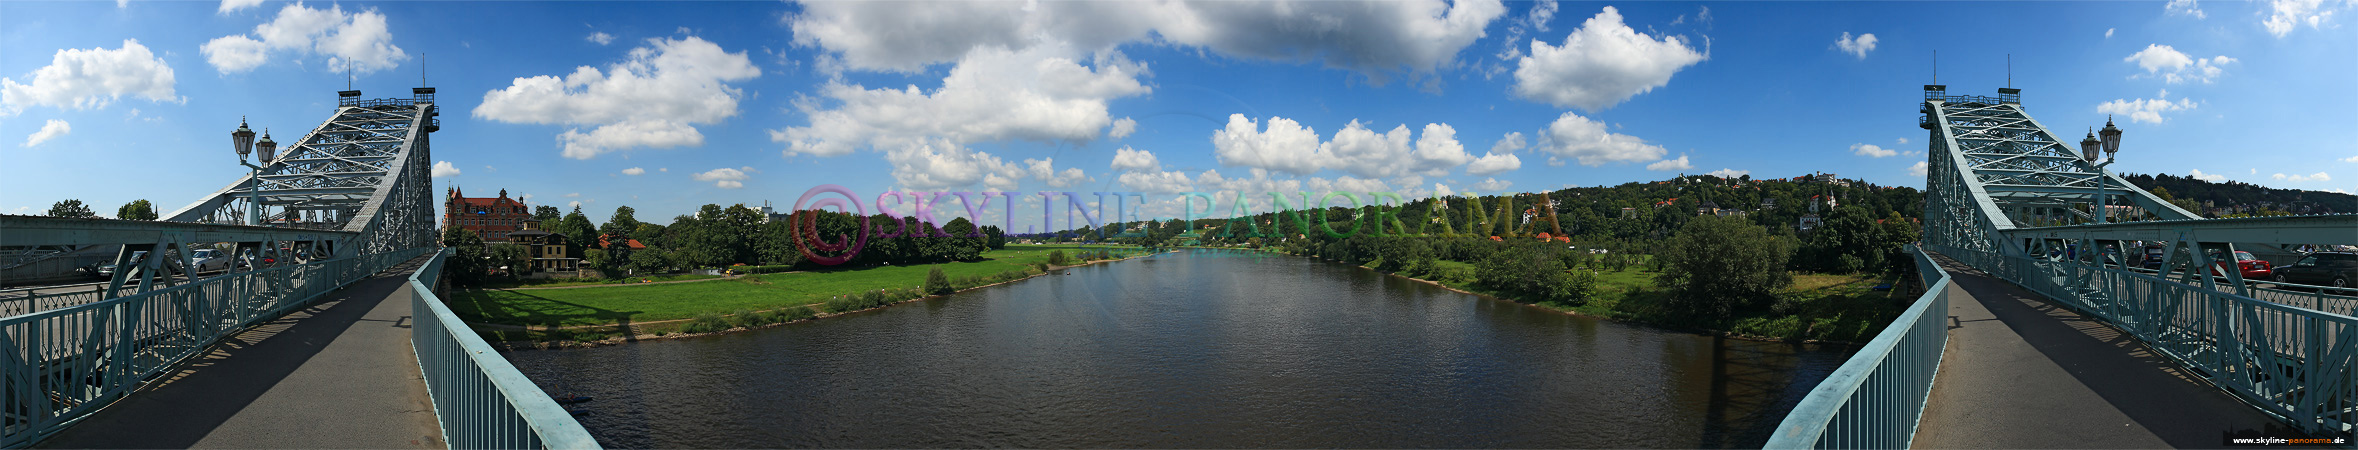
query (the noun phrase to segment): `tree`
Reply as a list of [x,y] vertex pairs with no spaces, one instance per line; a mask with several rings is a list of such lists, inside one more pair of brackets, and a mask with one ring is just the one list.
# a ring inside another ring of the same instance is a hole
[[[570,254],[583,255],[585,250],[599,241],[597,227],[589,221],[577,205],[569,214],[565,215],[561,222],[552,227],[552,231],[565,235],[569,244]],[[544,222],[544,226],[551,225]]]
[[118,209],[117,219],[126,220],[156,220],[159,216],[154,210],[152,205],[148,200],[142,199],[138,199],[126,204]]
[[1736,308],[1763,304],[1777,291],[1791,284],[1791,275],[1785,269],[1790,250],[1784,240],[1771,238],[1763,228],[1738,218],[1714,216],[1698,216],[1686,222],[1655,255],[1664,265],[1656,283],[1671,292],[1671,306],[1680,312],[1703,318],[1724,319]]
[[71,218],[95,218],[99,216],[77,199],[69,199],[55,203],[47,212],[47,216]]
[[991,250],[999,250],[1004,249],[1006,242],[1006,237],[1005,232],[995,225],[985,225],[983,230],[987,247]]
[[924,290],[932,294],[947,294],[955,291],[955,287],[951,285],[948,278],[941,268],[938,265],[931,268],[928,273],[923,286]]
[[553,206],[542,205],[535,207],[534,220],[539,221],[544,228],[553,228],[562,218],[562,211]]
[[457,226],[447,226],[442,230],[441,241],[443,246],[452,249],[453,254],[446,258],[444,272],[455,285],[468,286],[479,285],[485,280],[489,271],[485,255],[484,243],[476,233]]

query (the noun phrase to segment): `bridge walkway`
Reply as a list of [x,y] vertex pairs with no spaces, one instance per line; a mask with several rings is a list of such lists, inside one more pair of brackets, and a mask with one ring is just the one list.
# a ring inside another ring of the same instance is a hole
[[2283,438],[2300,434],[2143,346],[2136,338],[2103,324],[2100,320],[2045,301],[2044,297],[1944,257],[1935,257],[1955,278],[1949,310],[1950,336],[1912,448],[2220,448],[2225,432],[2252,430]]
[[46,448],[445,448],[410,341],[411,309],[406,277],[427,259],[417,258],[323,296],[317,304],[233,336],[208,353],[164,375],[138,391],[39,443]]

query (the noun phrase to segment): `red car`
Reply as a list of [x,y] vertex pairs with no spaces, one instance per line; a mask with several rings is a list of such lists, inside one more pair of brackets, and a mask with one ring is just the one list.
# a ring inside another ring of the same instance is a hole
[[[2243,251],[2234,252],[2235,263],[2240,270],[2242,277],[2246,280],[2265,280],[2270,278],[2273,273],[2273,266],[2267,261],[2256,258],[2251,253]],[[2215,263],[2216,267],[2215,273],[2224,276],[2228,261],[2220,260]]]

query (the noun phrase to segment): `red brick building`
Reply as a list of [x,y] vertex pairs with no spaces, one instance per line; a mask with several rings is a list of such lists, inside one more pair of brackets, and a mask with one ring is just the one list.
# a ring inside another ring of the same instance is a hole
[[509,234],[522,229],[523,222],[532,218],[532,210],[519,199],[511,199],[503,188],[497,198],[467,198],[456,188],[450,188],[448,192],[445,208],[444,226],[457,226],[476,232],[485,242],[510,242]]

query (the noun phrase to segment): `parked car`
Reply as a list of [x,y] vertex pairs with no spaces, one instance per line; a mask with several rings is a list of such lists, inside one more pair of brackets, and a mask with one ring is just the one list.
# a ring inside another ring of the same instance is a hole
[[[2257,258],[2249,252],[2237,250],[2234,254],[2234,265],[2244,279],[2249,280],[2269,280],[2273,273],[2272,263]],[[2214,253],[2211,257],[2215,258],[2215,274],[2224,276],[2230,263]]]
[[227,253],[214,249],[198,249],[193,254],[194,273],[206,273],[221,272],[231,270],[232,260]]
[[2270,279],[2277,282],[2328,286],[2345,288],[2352,287],[2354,282],[2358,282],[2358,253],[2334,252],[2316,252],[2308,255],[2291,265],[2275,268]]
[[[100,277],[113,278],[117,267],[115,263],[106,263],[98,267],[97,272]],[[144,260],[144,256],[149,252],[143,251],[135,251],[131,256],[129,264],[136,265],[141,264]]]

